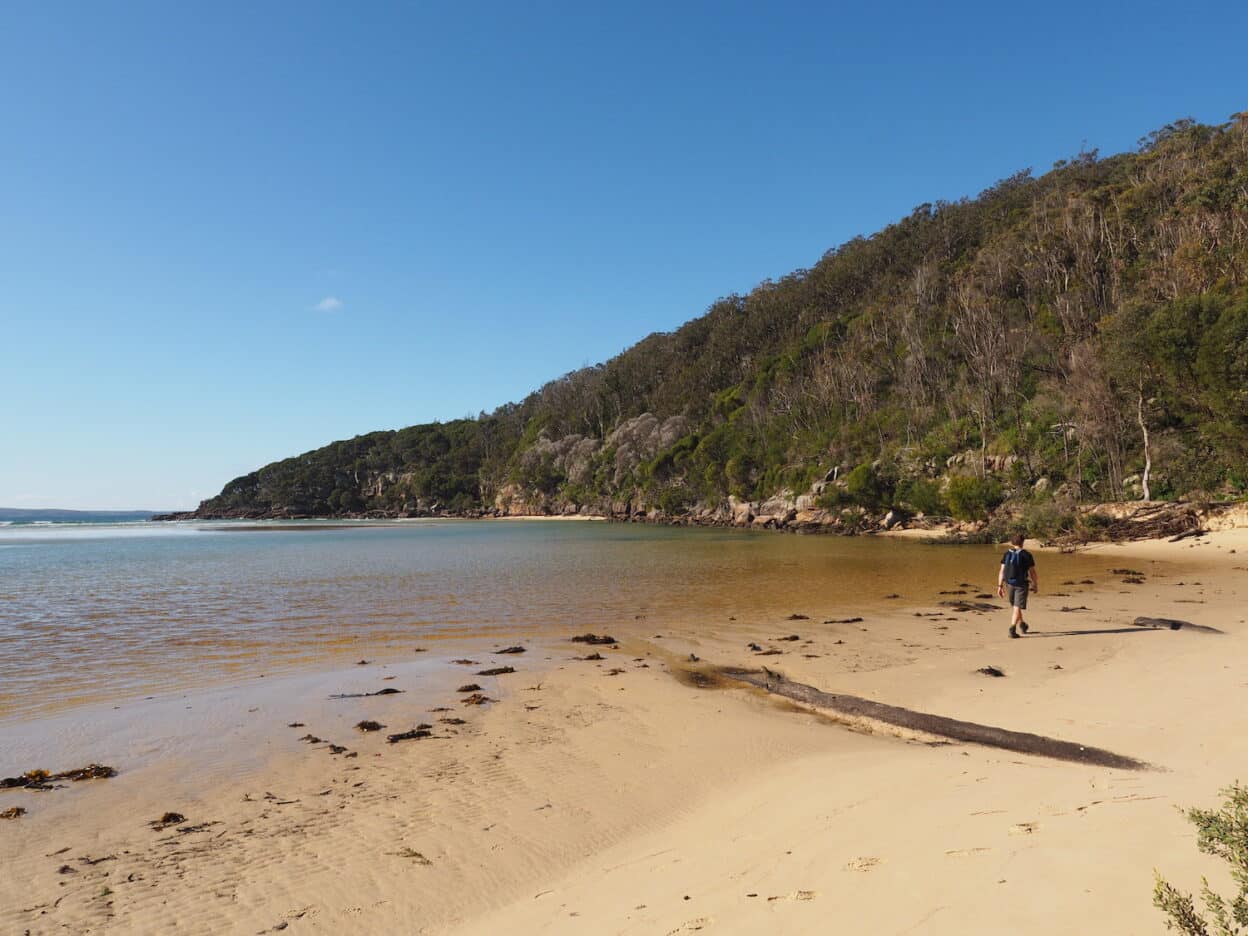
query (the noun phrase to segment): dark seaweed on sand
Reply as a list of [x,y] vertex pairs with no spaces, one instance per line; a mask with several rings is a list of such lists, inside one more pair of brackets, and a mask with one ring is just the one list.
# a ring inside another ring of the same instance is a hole
[[114,768],[93,763],[84,767],[53,774],[41,769],[31,770],[19,776],[0,779],[0,789],[24,788],[38,790],[49,790],[53,788],[53,781],[67,780],[76,782],[91,779],[102,779],[115,777],[118,773]]

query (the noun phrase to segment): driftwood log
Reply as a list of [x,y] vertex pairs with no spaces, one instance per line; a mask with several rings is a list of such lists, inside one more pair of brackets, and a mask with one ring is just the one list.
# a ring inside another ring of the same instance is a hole
[[1134,619],[1133,624],[1138,627],[1143,627],[1157,629],[1180,630],[1217,634],[1224,634],[1225,632],[1215,627],[1197,624],[1182,620],[1141,616]]
[[1127,770],[1146,769],[1149,765],[1136,759],[1098,748],[1033,734],[1020,732],[919,712],[850,695],[827,693],[815,687],[793,681],[779,673],[767,669],[757,670],[728,667],[717,670],[723,677],[753,686],[778,695],[844,716],[878,722],[927,735],[1076,763]]
[[331,699],[345,699],[360,698],[399,694],[405,691],[395,688],[387,687],[374,692],[352,693],[345,693],[333,694],[328,697]]

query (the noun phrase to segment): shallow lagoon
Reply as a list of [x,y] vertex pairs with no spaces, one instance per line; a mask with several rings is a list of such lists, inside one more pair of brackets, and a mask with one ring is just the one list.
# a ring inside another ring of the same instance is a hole
[[[848,616],[882,605],[927,604],[966,583],[967,598],[992,588],[1000,551],[993,547],[935,547],[893,538],[813,536],[582,522],[428,520],[392,522],[212,523],[16,526],[0,529],[0,719],[23,718],[88,703],[222,684],[237,677],[334,667],[357,659],[412,660],[415,646],[448,647],[459,638],[506,641],[592,630],[651,635],[667,626],[716,628],[731,619],[779,624],[791,613],[813,618]],[[1102,578],[1115,561],[1097,555],[1045,555],[1040,564],[1042,586],[1050,590],[1066,578]]]

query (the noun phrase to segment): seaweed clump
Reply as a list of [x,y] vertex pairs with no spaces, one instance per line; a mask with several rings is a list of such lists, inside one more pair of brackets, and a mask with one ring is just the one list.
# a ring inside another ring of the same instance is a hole
[[53,789],[56,781],[68,780],[75,782],[92,779],[105,779],[115,777],[118,773],[113,767],[93,763],[86,766],[53,774],[46,770],[40,769],[31,770],[19,776],[0,779],[0,789],[10,789],[21,788],[44,791]]

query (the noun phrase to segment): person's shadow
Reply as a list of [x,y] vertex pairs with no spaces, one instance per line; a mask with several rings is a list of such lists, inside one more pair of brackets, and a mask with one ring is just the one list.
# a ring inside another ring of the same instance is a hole
[[1085,629],[1080,630],[1044,631],[1036,631],[1033,626],[1027,634],[1026,638],[1039,637],[1072,637],[1100,635],[1149,633],[1155,629],[1134,627]]

